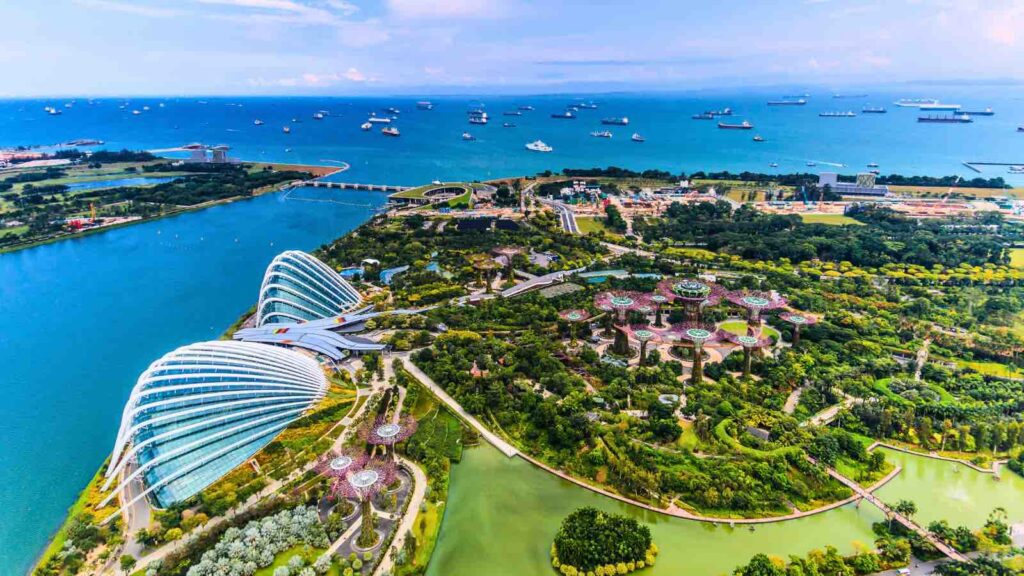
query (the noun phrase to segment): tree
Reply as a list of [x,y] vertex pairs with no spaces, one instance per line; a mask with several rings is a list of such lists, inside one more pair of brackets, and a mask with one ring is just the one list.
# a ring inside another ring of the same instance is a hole
[[737,569],[734,573],[735,576],[785,576],[786,574],[784,570],[773,562],[767,555],[761,553],[754,556],[747,565]]
[[[896,504],[891,506],[891,509],[896,513],[908,519],[912,518],[917,513],[918,509],[914,502],[906,499],[901,499]],[[889,517],[889,525],[890,531],[893,518]]]
[[125,554],[120,557],[119,565],[120,564],[121,571],[127,574],[133,569],[136,564],[137,560],[133,556],[129,554]]

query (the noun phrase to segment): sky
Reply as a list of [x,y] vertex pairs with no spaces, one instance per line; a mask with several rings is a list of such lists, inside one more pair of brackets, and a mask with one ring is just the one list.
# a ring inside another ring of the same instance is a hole
[[749,86],[848,86],[930,81],[1024,84],[1024,0],[717,0],[633,0],[8,0],[0,3],[0,96],[111,95],[496,93],[671,90],[682,91]]

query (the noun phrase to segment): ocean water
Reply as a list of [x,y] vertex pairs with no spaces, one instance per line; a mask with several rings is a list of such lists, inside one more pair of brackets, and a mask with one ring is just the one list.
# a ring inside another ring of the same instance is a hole
[[[68,507],[111,450],[124,403],[138,375],[154,360],[178,346],[216,337],[256,300],[264,268],[277,253],[287,249],[311,250],[359,225],[372,214],[372,209],[327,203],[283,200],[283,194],[273,194],[0,256],[0,439],[0,510],[5,511],[0,527],[0,574],[23,574],[61,521]],[[386,201],[383,193],[346,192],[346,201],[377,206]],[[326,191],[308,190],[301,195],[310,199]]]
[[[103,139],[107,148],[168,149],[192,142],[230,145],[232,157],[281,163],[351,164],[349,171],[334,178],[366,183],[417,184],[432,180],[482,179],[575,167],[616,165],[635,169],[769,171],[768,163],[777,161],[779,172],[806,171],[805,162],[818,161],[818,168],[854,172],[873,161],[886,173],[976,176],[960,164],[964,161],[1024,162],[1024,134],[1015,131],[1024,121],[1024,90],[1018,88],[941,89],[911,87],[877,92],[864,99],[834,99],[828,94],[812,94],[808,106],[768,108],[764,102],[783,93],[713,93],[640,96],[626,94],[582,96],[599,104],[598,110],[580,110],[578,120],[550,119],[574,98],[567,96],[433,98],[434,111],[415,110],[415,98],[135,98],[122,110],[122,100],[77,98],[72,108],[62,107],[72,99],[0,100],[0,146],[47,145],[82,138]],[[123,404],[138,374],[152,361],[178,345],[216,336],[255,300],[264,266],[284,249],[311,249],[360,225],[372,212],[359,204],[383,204],[383,194],[310,190],[296,196],[338,200],[347,204],[292,201],[271,195],[0,256],[0,482],[0,573],[23,573],[62,519],[65,511],[111,448]],[[895,108],[891,102],[902,97],[932,97],[974,108],[994,107],[996,114],[969,125],[918,125],[915,110]],[[391,105],[401,109],[398,139],[358,129],[368,115]],[[690,120],[691,114],[728,106],[736,111],[731,121],[749,120],[757,127],[750,131],[717,130],[715,122]],[[889,114],[819,119],[819,111],[860,110],[863,105],[887,105]],[[483,104],[492,118],[489,126],[471,126],[465,121],[467,107]],[[528,152],[523,145],[540,138],[555,148],[550,154]],[[601,127],[603,116],[629,116],[629,127]],[[522,103],[536,108],[516,118],[500,114]],[[589,131],[607,128],[615,134],[611,139],[592,138]],[[62,116],[47,116],[43,106],[61,106]],[[311,119],[316,110],[331,111],[324,121]],[[635,130],[648,140],[641,144],[628,140]],[[474,142],[461,141],[465,130],[479,138]],[[1002,167],[984,175],[1008,177]],[[130,111],[148,105],[151,109],[135,117]],[[767,142],[753,143],[753,134],[763,135]],[[516,128],[501,128],[504,121],[516,122]]]
[[[705,170],[780,172],[837,170],[853,174],[876,162],[883,173],[978,176],[961,164],[965,161],[1024,163],[1024,134],[1015,131],[1024,121],[1024,87],[939,88],[909,86],[900,90],[869,91],[866,98],[835,99],[828,93],[812,93],[805,107],[768,107],[765,102],[785,95],[776,92],[712,93],[643,96],[622,94],[583,96],[452,97],[434,98],[435,110],[416,110],[416,98],[221,98],[131,99],[122,110],[120,100],[77,101],[59,117],[47,116],[44,105],[61,106],[70,100],[0,101],[0,145],[52,144],[79,138],[103,139],[107,148],[166,149],[193,142],[230,145],[234,157],[275,162],[351,164],[351,171],[339,177],[349,181],[413,185],[432,180],[484,179],[566,168],[614,165],[636,169],[657,168],[675,172]],[[934,97],[972,110],[992,107],[997,114],[966,125],[917,123],[917,109],[895,107],[894,100],[907,97]],[[400,138],[383,137],[378,126],[364,133],[359,127],[372,111],[380,115],[391,105],[399,109]],[[726,121],[751,121],[754,130],[719,130],[715,121],[691,120],[693,113],[731,107],[736,114]],[[593,100],[600,108],[580,111],[576,120],[553,119],[549,115],[578,100]],[[465,113],[470,106],[483,106],[491,118],[487,126],[469,125]],[[985,177],[1002,176],[1024,186],[1024,176],[1010,176],[1006,167],[986,169]],[[550,153],[529,152],[523,145],[540,138],[555,149]],[[601,117],[628,116],[629,126],[601,126]],[[820,118],[820,111],[857,111],[857,118]],[[501,114],[526,103],[536,108],[517,117]],[[888,114],[858,114],[867,105],[888,107]],[[592,137],[589,132],[606,128],[614,133],[610,139]],[[319,109],[331,114],[319,122],[311,117]],[[645,136],[646,143],[631,142],[633,131]],[[151,109],[135,117],[130,111],[145,106]],[[462,141],[462,132],[470,132],[477,141]],[[515,128],[502,128],[504,120],[517,124]],[[752,142],[756,133],[766,141]]]

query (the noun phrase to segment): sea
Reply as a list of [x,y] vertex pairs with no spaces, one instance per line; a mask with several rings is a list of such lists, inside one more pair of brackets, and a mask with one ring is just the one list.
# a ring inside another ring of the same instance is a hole
[[[107,149],[169,150],[194,142],[230,146],[230,157],[253,161],[349,166],[332,179],[363,183],[413,185],[436,180],[486,179],[567,168],[617,166],[634,169],[777,172],[834,171],[853,174],[876,162],[883,173],[1003,177],[1017,185],[1004,166],[975,173],[962,162],[1024,163],[1024,92],[1020,87],[957,88],[910,85],[836,98],[830,92],[810,93],[807,106],[767,107],[766,101],[803,92],[703,92],[647,95],[629,94],[335,98],[169,97],[165,98],[0,100],[0,147],[39,146],[50,149],[61,143],[84,138],[103,140]],[[274,194],[0,255],[0,523],[0,574],[24,574],[62,520],[68,507],[111,450],[123,405],[138,375],[149,363],[178,346],[216,337],[255,301],[263,271],[275,254],[288,249],[311,250],[359,226],[387,199],[382,193],[312,189],[291,195]],[[972,109],[994,108],[995,114],[964,125],[918,124],[916,110],[892,105],[898,98],[936,98]],[[719,130],[715,121],[691,120],[692,114],[730,107],[734,114],[723,121],[753,123],[753,130]],[[371,114],[397,116],[398,138],[359,129]],[[594,102],[598,109],[581,109],[573,121],[550,117],[579,102]],[[467,110],[486,109],[491,121],[485,126],[467,124]],[[549,154],[527,151],[524,144],[540,139],[554,148]],[[820,118],[820,111],[857,111],[855,118]],[[603,117],[629,117],[628,126],[602,126]],[[885,106],[887,114],[859,114],[864,106]],[[518,116],[502,115],[521,106],[534,107]],[[589,132],[608,129],[613,138],[595,138]],[[433,110],[417,110],[419,100],[433,101]],[[56,106],[63,114],[47,115],[45,106]],[[634,131],[645,137],[643,144],[630,140]],[[477,140],[463,141],[465,131]]]

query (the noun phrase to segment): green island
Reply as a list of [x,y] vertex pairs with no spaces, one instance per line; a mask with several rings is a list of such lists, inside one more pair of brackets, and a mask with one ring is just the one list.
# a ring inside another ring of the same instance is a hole
[[[197,493],[167,507],[154,507],[143,526],[137,516],[106,521],[118,505],[105,499],[105,464],[34,571],[39,576],[71,575],[118,565],[145,576],[210,576],[219,557],[267,530],[274,536],[246,544],[238,575],[458,574],[445,524],[459,521],[463,546],[498,546],[473,538],[503,521],[459,511],[459,469],[477,465],[496,486],[529,472],[598,504],[560,513],[561,528],[545,520],[511,529],[549,553],[530,556],[530,569],[575,574],[667,573],[689,569],[686,558],[653,544],[664,532],[699,523],[709,540],[749,537],[739,532],[780,531],[844,515],[864,515],[855,551],[846,536],[824,534],[785,559],[758,545],[735,544],[726,567],[695,566],[695,572],[749,575],[866,574],[932,561],[941,574],[1018,574],[1024,559],[1010,540],[1012,518],[1018,519],[1024,443],[1024,357],[1024,273],[1011,262],[1024,227],[995,213],[916,221],[882,205],[852,205],[840,221],[814,221],[704,194],[653,213],[634,210],[623,200],[630,186],[672,183],[674,176],[653,171],[626,175],[610,169],[457,186],[453,199],[469,193],[473,215],[429,202],[402,203],[307,256],[346,276],[369,314],[350,309],[278,328],[278,336],[331,318],[381,345],[330,360],[317,356],[326,391],[252,456]],[[940,506],[905,474],[909,458],[938,463],[950,474],[976,475],[1008,502],[967,513]],[[573,227],[573,200],[557,200],[570,178],[593,177],[610,200],[585,227]],[[262,306],[246,313],[224,337],[237,339],[261,321]],[[755,175],[701,175],[701,180],[761,182]],[[337,473],[355,461],[373,476]],[[434,184],[399,194],[426,200]],[[249,181],[247,168],[231,168],[229,176]]]

